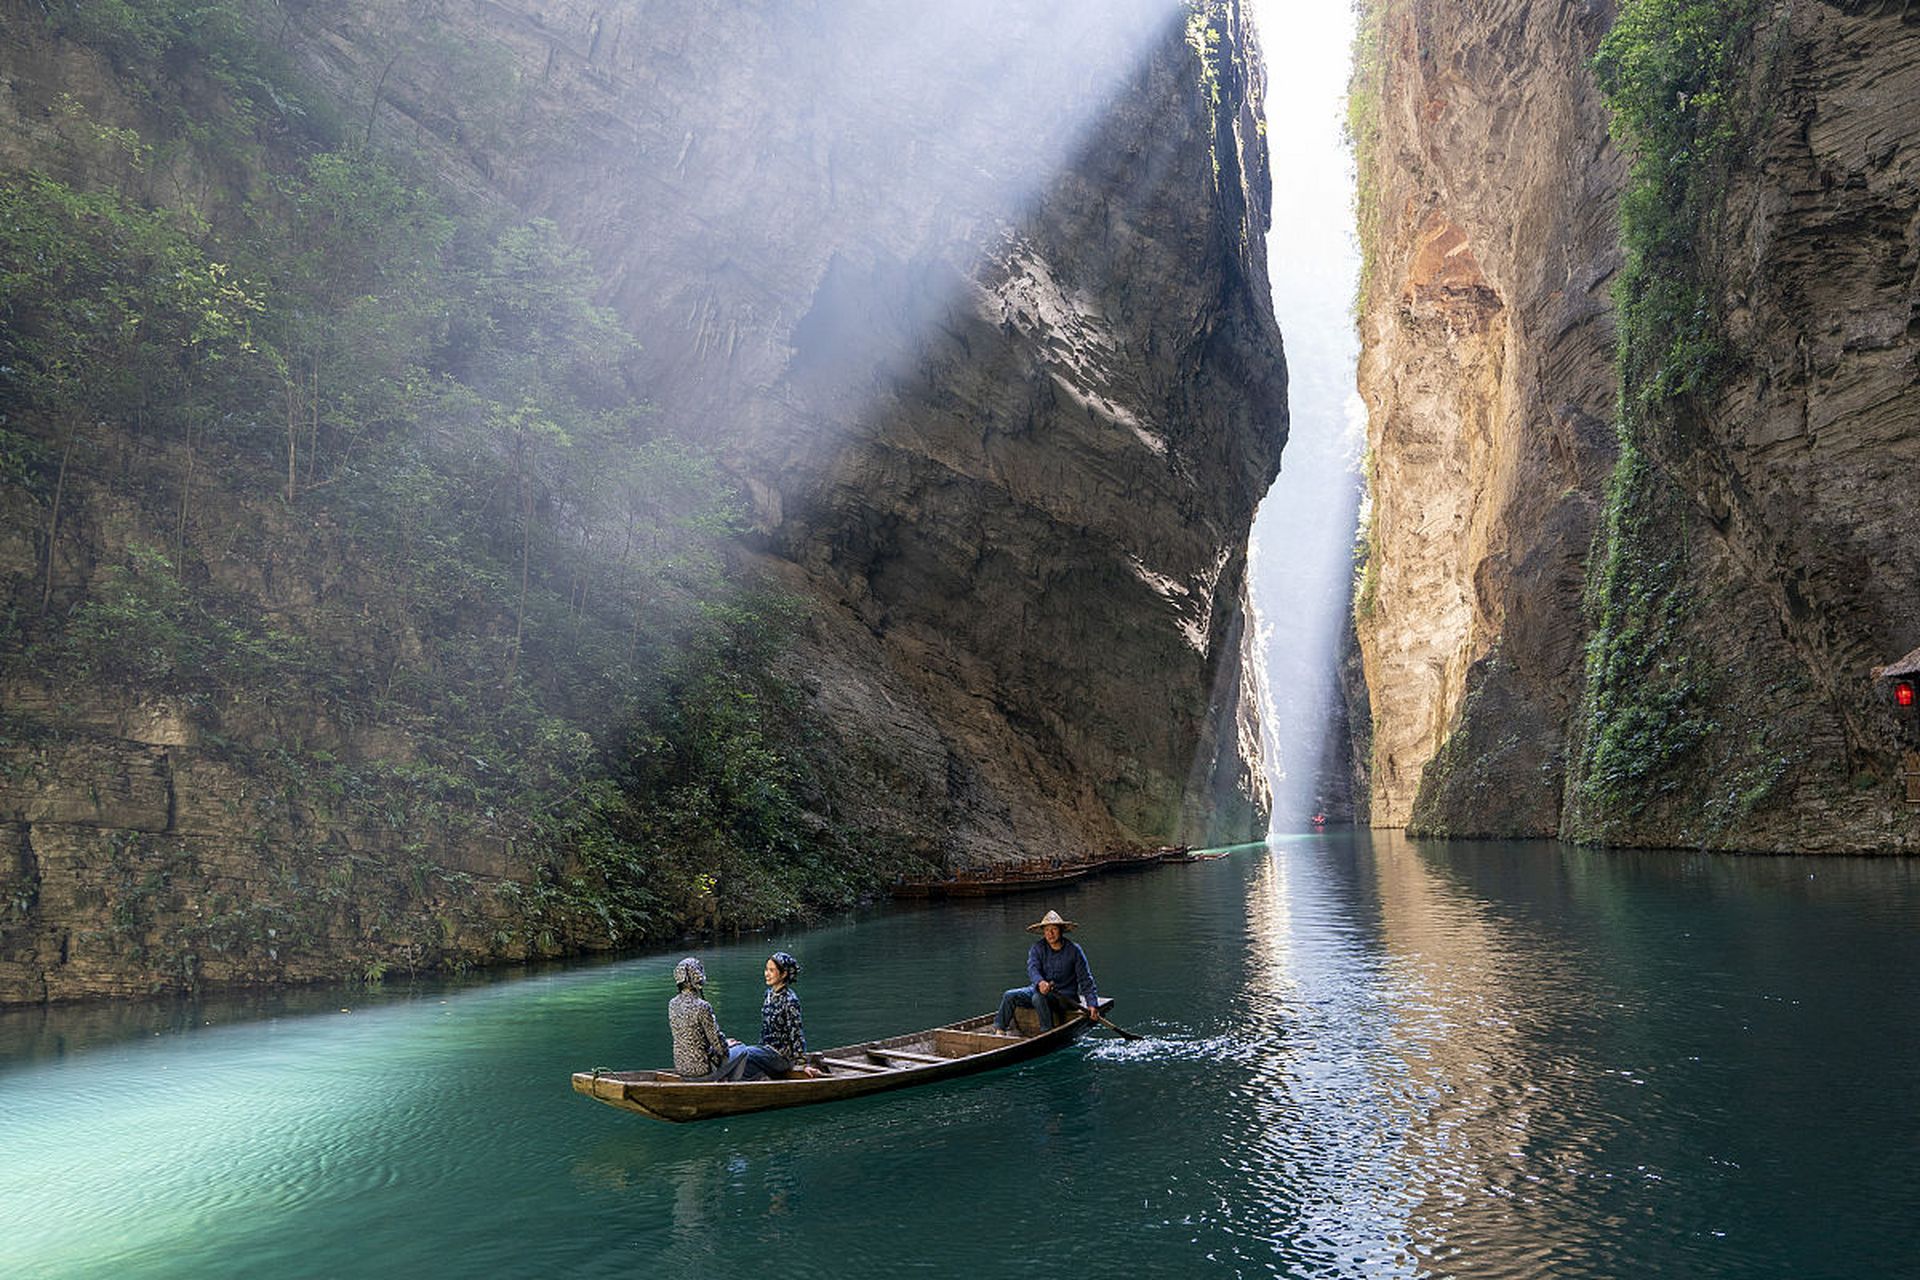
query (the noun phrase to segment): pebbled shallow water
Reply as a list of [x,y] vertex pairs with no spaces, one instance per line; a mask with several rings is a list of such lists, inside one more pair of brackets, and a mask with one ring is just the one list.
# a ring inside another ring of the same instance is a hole
[[1019,978],[1028,922],[1052,905],[1078,920],[1100,984],[1139,1043],[1099,1037],[1022,1068],[857,1102],[677,1127],[622,1114],[571,1093],[570,1070],[664,1064],[673,954],[505,978],[162,1007],[37,1011],[0,1016],[0,1276],[706,1276],[725,1271],[977,1277],[1026,1269],[1035,1259],[1081,1274],[1865,1277],[1915,1274],[1920,1251],[1920,867],[1908,862],[1603,853],[1543,843],[1435,843],[1337,832],[1021,898],[889,911],[816,929],[702,950],[723,1029],[754,1033],[762,959],[777,946],[798,954],[810,1041],[820,1048],[981,1012]]

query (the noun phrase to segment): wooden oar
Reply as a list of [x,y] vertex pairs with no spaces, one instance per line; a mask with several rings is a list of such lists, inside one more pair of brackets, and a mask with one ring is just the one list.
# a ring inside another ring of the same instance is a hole
[[1108,1019],[1103,1017],[1098,1019],[1094,1019],[1095,1025],[1114,1033],[1126,1040],[1135,1041],[1142,1040],[1146,1037],[1130,1031],[1113,1023]]

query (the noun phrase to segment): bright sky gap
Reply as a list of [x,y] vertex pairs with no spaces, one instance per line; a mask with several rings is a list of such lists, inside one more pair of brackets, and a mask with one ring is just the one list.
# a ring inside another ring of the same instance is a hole
[[1336,677],[1349,602],[1353,544],[1360,502],[1359,464],[1365,422],[1354,382],[1359,343],[1350,314],[1360,265],[1352,218],[1353,171],[1343,127],[1354,14],[1345,0],[1306,3],[1257,0],[1253,8],[1268,73],[1265,112],[1273,185],[1273,216],[1267,246],[1274,302],[1289,362],[1291,429],[1279,476],[1259,510],[1252,536],[1250,581],[1263,665],[1267,764],[1274,800],[1273,831],[1300,830],[1321,803],[1314,788],[1339,692]]

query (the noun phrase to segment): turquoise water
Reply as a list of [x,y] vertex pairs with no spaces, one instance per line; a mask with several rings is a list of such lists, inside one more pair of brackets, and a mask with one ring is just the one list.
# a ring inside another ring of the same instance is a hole
[[1026,897],[898,910],[700,952],[724,1030],[753,1032],[762,959],[777,946],[797,953],[810,1041],[820,1048],[985,1011],[1020,974],[1028,923],[1050,905],[1077,919],[1101,986],[1140,1043],[1098,1037],[1021,1068],[858,1102],[677,1127],[618,1112],[570,1092],[572,1069],[664,1064],[672,954],[509,978],[162,1008],[34,1011],[0,1017],[0,1276],[422,1276],[999,1275],[1043,1264],[1070,1274],[1866,1277],[1920,1273],[1920,927],[1920,864],[1604,853],[1541,843],[1433,843],[1335,833]]

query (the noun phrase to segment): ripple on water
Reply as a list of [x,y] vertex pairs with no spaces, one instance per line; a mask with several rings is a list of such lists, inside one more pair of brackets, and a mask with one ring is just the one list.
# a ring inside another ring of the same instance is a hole
[[1139,1032],[1144,1038],[1134,1041],[1107,1039],[1089,1043],[1085,1055],[1096,1061],[1127,1062],[1169,1062],[1244,1063],[1253,1061],[1270,1048],[1258,1040],[1244,1036],[1228,1035],[1199,1036],[1174,1032]]

